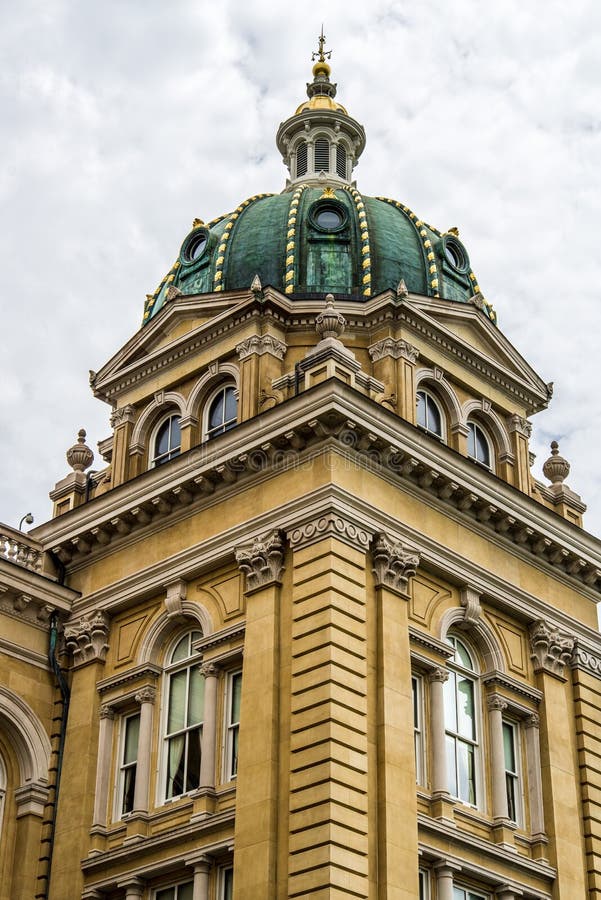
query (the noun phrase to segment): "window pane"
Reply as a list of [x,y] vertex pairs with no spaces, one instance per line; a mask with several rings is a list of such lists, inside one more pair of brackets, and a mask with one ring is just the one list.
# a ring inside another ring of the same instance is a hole
[[508,816],[511,821],[517,823],[516,787],[517,788],[516,779],[510,774],[506,772],[506,788],[508,812]]
[[224,393],[222,390],[213,400],[210,408],[209,419],[209,429],[213,429],[222,425],[224,420]]
[[490,452],[488,443],[482,431],[476,426],[475,432],[476,444],[476,458],[485,465],[490,465]]
[[184,792],[184,764],[185,736],[181,735],[168,740],[168,766],[166,792],[166,798],[178,796]]
[[193,900],[193,882],[189,882],[178,886],[177,896],[177,900]]
[[177,644],[171,655],[171,662],[174,663],[186,659],[190,655],[189,642],[189,635],[185,635]]
[[170,675],[168,724],[167,729],[168,733],[171,734],[184,728],[185,722],[185,710],[186,690],[187,672],[185,670]]
[[175,888],[167,888],[161,890],[156,893],[156,900],[175,900]]
[[462,642],[455,638],[454,643],[456,651],[456,661],[464,667],[472,671],[474,668],[471,657],[467,649]]
[[158,430],[155,446],[155,456],[163,455],[168,452],[169,446],[169,436],[170,430],[169,425],[169,421],[165,421]]
[[514,731],[513,726],[508,723],[504,722],[503,727],[504,754],[505,764],[505,768],[512,773],[516,773],[515,756]]
[[202,723],[204,716],[204,694],[205,680],[197,665],[193,665],[189,670],[190,675],[188,705],[188,726]]
[[170,449],[173,450],[181,446],[181,434],[180,421],[178,417],[173,417],[170,421],[171,428],[170,439]]
[[134,764],[125,769],[123,775],[123,793],[121,815],[125,814],[133,811],[134,805],[134,801],[136,774],[136,765]]
[[237,775],[238,763],[239,730],[237,726],[232,729],[231,746],[231,763],[230,772],[231,776]]
[[232,900],[233,894],[233,869],[225,869],[223,875],[223,900]]
[[239,722],[240,716],[240,706],[241,696],[242,676],[241,672],[233,675],[231,685],[231,701],[230,722],[231,724]]
[[476,459],[476,452],[475,431],[474,424],[468,421],[468,456]]
[[418,390],[417,395],[417,423],[422,427],[426,428],[426,401],[424,392]]
[[456,677],[454,672],[450,671],[448,679],[444,684],[444,700],[445,726],[447,730],[457,732],[456,687]]
[[431,397],[427,396],[426,398],[427,410],[427,424],[428,430],[439,436],[442,436],[442,424],[440,412],[435,402]]
[[456,752],[456,740],[452,737],[448,735],[446,737],[446,747],[449,793],[453,796],[458,797],[457,769]]
[[457,796],[465,802],[475,805],[476,801],[475,768],[474,761],[474,750],[473,746],[457,740],[456,744],[459,790]]
[[187,769],[186,784],[185,791],[195,790],[199,785],[200,766],[201,754],[201,729],[194,729],[187,733],[188,748],[187,757]]
[[235,387],[228,387],[225,391],[225,421],[228,422],[237,417],[237,402],[235,394]]
[[458,674],[457,679],[457,700],[458,732],[463,736],[475,740],[476,736],[474,701],[474,686],[472,681]]
[[140,718],[139,714],[126,719],[125,726],[125,735],[123,759],[123,764],[133,763],[137,758],[139,730]]

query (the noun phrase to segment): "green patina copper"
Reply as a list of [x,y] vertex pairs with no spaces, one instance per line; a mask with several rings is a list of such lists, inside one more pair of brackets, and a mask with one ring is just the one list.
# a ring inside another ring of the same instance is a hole
[[[386,290],[395,290],[402,279],[410,293],[467,303],[480,290],[465,249],[455,232],[443,233],[422,221],[402,203],[384,198],[364,197],[353,188],[324,189],[308,186],[302,189],[277,195],[258,195],[245,201],[234,211],[207,224],[199,223],[185,239],[176,261],[155,292],[147,297],[143,325],[153,318],[168,300],[171,286],[187,296],[248,288],[257,273],[263,285],[270,285],[292,297],[331,293],[361,302]],[[496,317],[491,307],[480,297],[481,309],[495,322]]]

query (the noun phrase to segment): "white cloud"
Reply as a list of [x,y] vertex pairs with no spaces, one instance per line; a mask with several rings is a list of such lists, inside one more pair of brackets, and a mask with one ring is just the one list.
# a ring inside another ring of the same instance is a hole
[[545,379],[557,382],[551,409],[535,418],[534,447],[542,465],[554,436],[573,466],[569,481],[591,506],[586,524],[601,534],[601,481],[596,460],[601,428],[597,335],[600,323],[599,282],[596,263],[601,130],[599,73],[601,9],[591,0],[523,4],[517,0],[416,4],[377,0],[369,5],[332,0],[321,5],[318,18],[266,0],[217,4],[195,0],[87,3],[27,0],[0,12],[0,112],[3,129],[0,199],[5,224],[0,256],[3,275],[2,369],[0,465],[6,474],[0,498],[0,517],[14,525],[30,507],[39,522],[49,515],[47,492],[66,471],[64,452],[84,424],[91,445],[108,434],[108,409],[91,398],[87,370],[96,369],[139,327],[144,299],[171,264],[194,216],[210,219],[257,192],[281,190],[285,174],[274,143],[276,127],[302,99],[322,14],[341,100],[366,127],[368,142],[356,174],[361,191],[399,198],[432,224],[459,227],[484,293],[498,311],[501,328]]

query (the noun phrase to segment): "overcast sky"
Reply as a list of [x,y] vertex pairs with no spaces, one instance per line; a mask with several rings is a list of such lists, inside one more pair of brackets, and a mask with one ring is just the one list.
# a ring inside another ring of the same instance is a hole
[[483,293],[497,310],[500,328],[546,381],[556,382],[552,405],[533,419],[537,475],[554,438],[573,467],[568,481],[590,507],[584,524],[601,535],[601,449],[599,217],[601,142],[601,4],[596,0],[434,0],[430,3],[340,0],[293,6],[269,0],[20,0],[0,2],[0,196],[3,229],[0,243],[2,323],[0,334],[0,519],[14,526],[30,510],[39,524],[51,515],[47,492],[69,471],[64,454],[83,425],[91,447],[109,434],[109,408],[91,396],[87,370],[97,370],[139,328],[145,299],[170,267],[195,216],[208,221],[255,193],[281,191],[286,173],[274,144],[277,125],[302,102],[323,17],[340,102],[366,127],[367,145],[355,173],[360,192],[397,198],[438,228],[458,227]]

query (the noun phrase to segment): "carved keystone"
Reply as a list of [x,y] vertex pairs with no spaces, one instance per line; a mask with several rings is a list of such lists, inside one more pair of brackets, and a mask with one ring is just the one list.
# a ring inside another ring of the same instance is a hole
[[564,667],[571,662],[576,639],[543,620],[539,620],[530,627],[531,658],[533,662],[535,672],[543,671],[563,678]]
[[405,546],[401,543],[392,541],[381,531],[375,535],[372,547],[373,570],[377,587],[388,587],[407,597],[409,579],[413,577],[420,560],[419,554],[414,550]]
[[282,532],[276,529],[261,537],[256,538],[247,544],[241,546],[235,550],[236,559],[241,570],[246,576],[246,588],[248,592],[280,581],[283,568],[284,545]]

